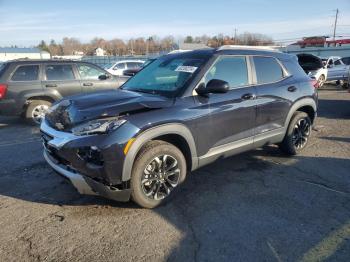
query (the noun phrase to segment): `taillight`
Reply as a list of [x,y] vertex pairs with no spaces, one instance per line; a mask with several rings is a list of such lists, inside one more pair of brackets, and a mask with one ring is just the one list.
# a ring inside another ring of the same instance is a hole
[[0,99],[3,99],[5,97],[7,90],[7,85],[5,84],[0,84]]
[[315,79],[311,79],[310,84],[311,82],[311,84],[315,89],[319,88],[319,84],[317,80]]

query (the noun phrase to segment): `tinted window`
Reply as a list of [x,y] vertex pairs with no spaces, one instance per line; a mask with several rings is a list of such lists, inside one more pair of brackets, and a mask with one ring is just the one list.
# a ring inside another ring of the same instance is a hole
[[143,65],[141,63],[131,62],[127,62],[129,63],[125,63],[127,64],[127,68],[130,69],[137,69],[141,67]]
[[336,60],[334,63],[334,65],[337,65],[335,66],[340,65],[341,65],[341,64],[340,60]]
[[341,59],[344,64],[346,65],[350,65],[350,57],[346,57]]
[[269,57],[259,57],[257,56],[253,58],[256,72],[257,80],[258,84],[268,83],[272,82],[276,82],[284,77],[283,71],[280,65],[275,58]]
[[125,64],[124,63],[120,63],[118,64],[112,69],[116,70],[121,69],[125,69]]
[[47,65],[46,68],[46,79],[49,80],[71,80],[75,79],[72,67],[71,65]]
[[93,67],[89,65],[81,64],[77,65],[78,69],[81,79],[86,80],[98,80],[100,75],[104,75],[105,73],[104,71],[97,68]]
[[37,65],[28,65],[24,66],[21,66],[17,68],[11,79],[13,81],[33,81],[38,80],[39,70],[39,66]]
[[212,79],[217,79],[222,80],[228,82],[230,87],[232,88],[240,86],[248,85],[248,77],[247,66],[245,57],[220,57],[211,68],[208,72],[205,77],[205,85]]
[[4,63],[0,63],[0,78],[5,71],[6,65],[8,64]]

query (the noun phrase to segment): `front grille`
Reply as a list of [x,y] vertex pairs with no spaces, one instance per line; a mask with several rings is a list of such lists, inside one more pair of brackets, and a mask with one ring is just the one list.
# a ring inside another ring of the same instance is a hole
[[62,164],[68,166],[70,165],[70,162],[63,158],[58,154],[58,150],[54,147],[50,146],[48,142],[53,139],[53,137],[41,131],[41,135],[44,147],[46,151],[57,163]]

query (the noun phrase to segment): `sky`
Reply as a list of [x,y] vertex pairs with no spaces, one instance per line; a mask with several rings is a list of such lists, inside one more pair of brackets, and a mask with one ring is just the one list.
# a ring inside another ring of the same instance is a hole
[[42,40],[49,42],[52,38],[57,42],[61,41],[63,37],[74,37],[85,43],[96,37],[101,37],[107,39],[119,38],[124,39],[157,35],[161,37],[172,35],[179,39],[188,35],[199,36],[204,34],[212,36],[222,33],[226,35],[233,35],[236,27],[237,34],[248,32],[265,34],[278,41],[282,41],[315,35],[332,35],[335,13],[335,9],[339,8],[339,14],[337,35],[350,36],[350,0],[264,0],[210,0],[147,0],[100,1],[86,0],[21,0],[0,0],[0,46],[35,46]]

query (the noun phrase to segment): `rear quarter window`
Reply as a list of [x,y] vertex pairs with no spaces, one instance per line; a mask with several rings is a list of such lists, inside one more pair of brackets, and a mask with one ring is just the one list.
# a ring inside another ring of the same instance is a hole
[[6,63],[0,63],[0,76],[1,78],[4,73],[6,69],[7,65]]
[[284,74],[283,70],[281,66],[275,58],[271,57],[264,57],[254,56],[253,59],[255,67],[256,75],[258,84],[270,83],[278,81],[284,78]]
[[39,72],[39,65],[22,65],[24,66],[19,66],[13,74],[11,78],[12,81],[33,81],[38,80]]

